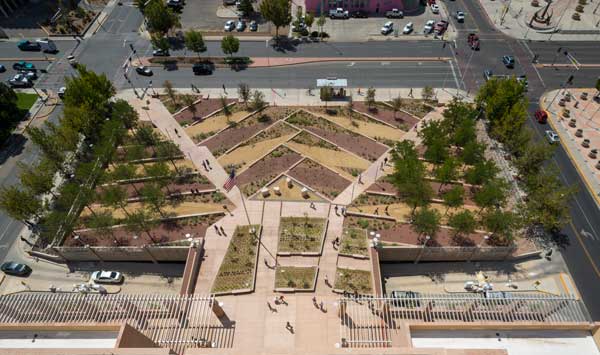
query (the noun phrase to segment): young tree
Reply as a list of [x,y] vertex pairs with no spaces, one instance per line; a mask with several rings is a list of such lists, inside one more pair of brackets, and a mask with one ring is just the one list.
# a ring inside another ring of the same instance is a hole
[[477,225],[477,222],[473,214],[469,210],[465,210],[454,214],[449,217],[448,221],[448,225],[453,228],[455,237],[468,235],[474,232]]
[[38,216],[42,209],[42,204],[32,193],[21,190],[13,185],[8,187],[0,187],[0,208],[12,218],[20,221],[28,225],[31,225],[30,219]]
[[310,13],[306,13],[305,15],[304,22],[305,24],[308,28],[310,30],[314,22],[314,15]]
[[140,233],[145,232],[148,237],[153,243],[157,243],[150,231],[159,224],[154,216],[143,209],[139,209],[131,214],[125,221],[126,225],[126,229],[134,233]]
[[332,88],[328,87],[321,87],[320,90],[320,99],[325,102],[325,106],[327,109],[327,103],[332,99],[333,95]]
[[446,207],[446,212],[445,210],[444,216],[446,216],[450,208],[456,208],[462,206],[464,202],[464,189],[462,185],[458,185],[443,193],[442,198]]
[[127,194],[125,190],[119,185],[111,185],[104,187],[100,196],[100,202],[106,206],[116,208],[120,208],[124,213],[126,217],[130,216],[130,212],[126,209],[127,203]]
[[248,18],[249,17],[254,13],[254,9],[253,7],[252,0],[241,0],[238,8],[242,15],[242,17]]
[[23,112],[18,107],[17,103],[18,99],[15,91],[4,83],[0,83],[0,144],[3,144],[10,135],[11,135],[12,131],[17,124],[24,116]]
[[165,80],[163,84],[163,87],[167,96],[168,96],[172,103],[176,105],[177,103],[177,94],[174,88],[173,89],[173,85],[169,80]]
[[45,157],[52,165],[57,170],[63,170],[64,150],[60,143],[55,136],[50,135],[47,131],[42,128],[31,126],[29,126],[26,131],[32,143],[38,147]]
[[499,170],[493,161],[486,160],[482,160],[477,162],[470,168],[466,172],[464,178],[467,183],[473,185],[481,185],[487,182],[495,177],[499,171]]
[[223,52],[231,57],[236,53],[239,51],[239,47],[240,43],[238,39],[232,35],[227,35],[222,38],[221,44],[221,48]]
[[264,99],[264,95],[262,91],[255,90],[253,93],[251,103],[250,101],[250,106],[251,110],[256,111],[261,109],[267,105],[267,104]]
[[165,53],[169,53],[170,45],[170,44],[167,38],[159,33],[152,34],[151,41],[151,42],[154,48],[161,51]]
[[448,149],[449,143],[444,130],[443,124],[438,121],[428,121],[420,130],[418,134],[426,148],[424,155],[425,159],[436,164],[442,163],[449,155]]
[[322,38],[323,34],[323,28],[326,23],[326,17],[323,15],[321,15],[317,20],[317,25],[319,28],[319,38],[323,39]]
[[414,214],[416,208],[428,205],[433,195],[433,191],[429,183],[424,180],[426,170],[424,164],[420,159],[412,141],[403,141],[398,143],[392,152],[392,160],[394,164],[394,172],[391,176],[391,180],[398,192],[412,208],[411,214]]
[[458,179],[458,172],[459,162],[454,158],[448,157],[442,164],[436,167],[434,173],[436,177],[440,182],[440,187],[439,185],[438,194],[444,186]]
[[196,114],[198,109],[196,105],[195,104],[196,99],[193,95],[187,94],[188,95],[183,95],[182,99],[183,103],[192,114],[194,119],[196,118]]
[[484,158],[484,154],[486,146],[482,143],[478,142],[474,140],[467,143],[463,148],[460,153],[460,158],[465,164],[469,165],[473,165],[483,160]]
[[514,237],[513,233],[518,224],[517,216],[513,212],[507,211],[503,211],[497,207],[486,212],[482,217],[482,223],[490,234],[490,241],[496,244],[505,245],[511,242]]
[[221,111],[227,118],[228,122],[229,120],[229,119],[232,114],[231,109],[226,97],[222,95],[220,97]]
[[117,99],[111,106],[112,112],[111,114],[114,120],[119,120],[122,122],[126,129],[132,129],[136,127],[139,120],[138,112],[126,101],[122,99]]
[[431,101],[435,95],[434,92],[433,88],[430,86],[424,86],[421,92],[421,96],[424,100],[429,101]]
[[369,110],[373,110],[373,108],[375,104],[376,101],[375,100],[376,91],[374,88],[370,87],[369,89],[368,87],[365,97],[365,102]]
[[530,176],[536,175],[540,172],[545,161],[547,161],[553,154],[555,149],[555,145],[550,145],[543,141],[539,141],[537,142],[529,142],[522,152],[522,154],[515,159],[515,166],[517,167],[519,176],[524,181]]
[[194,30],[189,30],[185,32],[184,39],[185,45],[187,49],[191,51],[196,53],[200,59],[200,53],[206,52],[207,48],[203,39],[201,32]]
[[162,208],[167,204],[167,200],[165,194],[159,185],[155,183],[146,183],[140,190],[141,195],[143,203],[147,205],[151,208],[162,217],[166,216]]
[[238,86],[238,96],[244,103],[247,107],[251,94],[251,91],[249,85],[245,83],[240,83]]
[[179,17],[179,15],[170,9],[166,4],[166,2],[159,0],[150,0],[150,3],[147,4],[144,11],[144,15],[146,20],[146,26],[151,33],[158,33],[164,36],[167,33],[173,28],[177,28],[181,27]]
[[32,166],[19,162],[16,164],[20,170],[20,180],[22,185],[30,192],[34,195],[39,196],[44,194],[50,192],[53,186],[54,170],[50,167],[44,166],[44,160],[36,166]]
[[260,12],[263,17],[267,20],[273,23],[276,28],[276,33],[275,37],[277,41],[279,37],[278,31],[280,27],[288,26],[291,23],[292,19],[290,8],[291,2],[287,0],[263,0],[260,4]]
[[116,219],[115,219],[110,211],[102,211],[92,215],[88,217],[86,225],[95,230],[101,236],[106,237],[111,236],[115,245],[119,245],[119,241],[114,237],[114,231],[112,227],[117,223]]
[[440,228],[440,223],[441,217],[438,211],[434,209],[430,209],[427,207],[423,207],[415,213],[414,212],[411,228],[417,233],[421,236],[429,236],[432,238],[434,238]]
[[401,109],[403,105],[402,98],[399,96],[398,96],[391,101],[391,105],[394,113],[394,119],[398,118],[396,116],[396,115]]
[[493,179],[487,182],[478,189],[475,193],[473,199],[479,208],[480,206],[480,212],[485,209],[489,209],[494,207],[498,208],[504,205],[506,201],[508,188],[507,184],[504,180],[498,179]]

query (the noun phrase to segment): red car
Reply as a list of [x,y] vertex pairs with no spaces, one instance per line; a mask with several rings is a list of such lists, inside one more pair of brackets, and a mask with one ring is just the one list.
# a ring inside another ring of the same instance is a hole
[[447,30],[448,26],[448,21],[442,20],[435,24],[434,30],[435,34],[440,35],[441,35]]
[[534,116],[538,123],[544,124],[547,122],[548,116],[547,112],[544,110],[543,110],[540,109],[535,112]]
[[480,44],[479,37],[474,33],[470,33],[468,36],[467,40],[469,45],[472,50],[479,50],[480,48]]

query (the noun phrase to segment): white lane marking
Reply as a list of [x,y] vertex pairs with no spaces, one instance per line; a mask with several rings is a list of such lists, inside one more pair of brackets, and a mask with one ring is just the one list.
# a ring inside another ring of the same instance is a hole
[[452,61],[449,61],[449,62],[454,79],[455,83],[457,88],[460,88],[460,83],[459,83],[457,75],[454,69],[454,66]]
[[10,227],[10,226],[16,221],[12,220],[11,221],[6,227],[3,232],[0,236],[0,241],[2,240]]
[[585,237],[589,239],[598,240],[594,235],[586,231],[582,228],[580,231],[580,234]]

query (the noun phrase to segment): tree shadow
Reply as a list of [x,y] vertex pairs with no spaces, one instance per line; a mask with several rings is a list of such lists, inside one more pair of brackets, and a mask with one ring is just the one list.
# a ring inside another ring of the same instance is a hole
[[9,158],[17,156],[23,153],[25,145],[28,139],[23,135],[19,133],[12,133],[8,138],[2,148],[4,148],[0,152],[0,164],[5,163]]

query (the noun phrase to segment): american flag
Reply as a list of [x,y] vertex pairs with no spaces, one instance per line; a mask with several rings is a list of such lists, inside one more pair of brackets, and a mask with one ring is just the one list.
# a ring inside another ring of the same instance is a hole
[[223,186],[223,187],[228,193],[235,185],[235,171],[232,169],[227,180],[226,181]]

